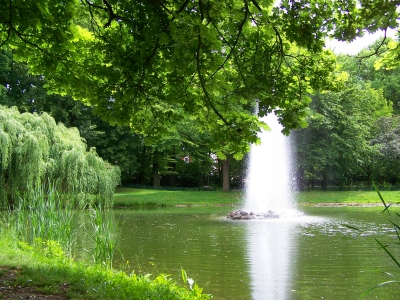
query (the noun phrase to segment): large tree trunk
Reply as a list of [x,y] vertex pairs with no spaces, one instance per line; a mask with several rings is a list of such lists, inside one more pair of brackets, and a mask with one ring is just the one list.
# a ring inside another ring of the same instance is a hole
[[327,181],[328,177],[327,179],[327,174],[328,173],[324,172],[322,178],[322,180],[321,185],[323,190],[326,191],[327,189]]
[[203,169],[204,161],[203,158],[200,166],[200,170],[199,183],[199,188],[201,191],[202,186],[204,186],[203,181]]
[[171,187],[176,187],[177,183],[177,176],[175,172],[176,170],[176,163],[172,163],[170,168],[172,172],[173,173],[168,176],[168,185]]
[[372,186],[372,180],[373,176],[372,167],[370,164],[367,168],[366,172],[367,176],[367,186],[370,187]]
[[229,192],[230,190],[230,178],[229,174],[230,158],[227,156],[225,160],[222,160],[222,164],[223,184],[222,188],[224,192]]
[[158,163],[153,163],[153,185],[154,189],[159,189],[160,185],[160,176],[158,172]]
[[144,181],[146,180],[145,175],[145,167],[147,158],[146,157],[146,146],[144,146],[143,145],[142,150],[140,157],[140,169],[139,174],[137,177],[136,183],[140,185],[145,185],[146,182]]

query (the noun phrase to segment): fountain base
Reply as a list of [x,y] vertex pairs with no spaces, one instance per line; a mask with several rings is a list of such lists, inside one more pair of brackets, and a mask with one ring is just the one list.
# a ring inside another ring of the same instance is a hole
[[245,210],[234,210],[236,211],[231,211],[227,216],[228,219],[237,220],[254,220],[273,219],[277,219],[281,218],[283,219],[302,217],[305,214],[296,210],[291,210],[279,212],[269,210],[266,212],[258,213],[243,211]]
[[248,212],[241,210],[235,210],[237,211],[233,211],[228,214],[227,218],[235,220],[244,220],[261,219],[265,219],[278,218],[281,216],[280,215],[273,211],[269,210],[268,212],[264,213],[258,213]]

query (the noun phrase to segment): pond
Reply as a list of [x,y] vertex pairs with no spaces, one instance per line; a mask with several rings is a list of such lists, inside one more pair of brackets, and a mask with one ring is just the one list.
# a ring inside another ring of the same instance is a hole
[[[231,209],[226,207],[187,207],[146,210],[116,210],[115,214],[121,227],[119,235],[119,246],[120,252],[116,253],[115,266],[148,273],[168,273],[176,281],[181,283],[181,268],[185,269],[189,277],[216,299],[274,299],[278,300],[295,299],[358,299],[363,292],[379,283],[392,279],[381,272],[389,272],[397,275],[399,271],[385,252],[379,248],[373,237],[378,238],[382,243],[395,242],[395,233],[385,217],[379,214],[381,208],[330,207],[304,208],[304,216],[288,220],[231,221],[225,217]],[[398,285],[388,285],[372,292],[365,299],[399,299]],[[358,231],[345,226],[345,224],[359,228]]]

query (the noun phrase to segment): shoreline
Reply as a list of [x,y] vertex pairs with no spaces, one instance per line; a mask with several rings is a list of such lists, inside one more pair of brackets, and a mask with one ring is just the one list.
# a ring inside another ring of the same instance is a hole
[[[381,206],[384,207],[382,203],[299,203],[298,206],[301,207],[377,207]],[[392,204],[389,206],[398,207],[400,206],[400,204],[396,203],[397,204]]]

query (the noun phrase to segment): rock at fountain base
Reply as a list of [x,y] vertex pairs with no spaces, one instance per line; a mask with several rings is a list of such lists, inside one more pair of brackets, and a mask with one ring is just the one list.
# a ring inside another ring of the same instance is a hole
[[229,213],[227,217],[228,219],[237,220],[247,220],[258,219],[262,219],[279,218],[280,216],[276,213],[270,210],[266,213],[258,213],[248,212],[241,210],[237,210]]

